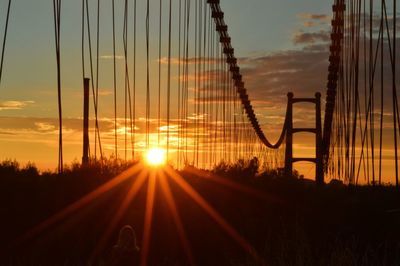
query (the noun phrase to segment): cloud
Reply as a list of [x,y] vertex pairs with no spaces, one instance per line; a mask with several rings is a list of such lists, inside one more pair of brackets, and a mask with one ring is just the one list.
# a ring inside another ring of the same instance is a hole
[[305,21],[304,23],[303,21],[303,26],[309,28],[311,27],[315,27],[317,24],[313,21]]
[[12,136],[13,135],[17,135],[15,133],[3,131],[0,131],[0,135],[11,135]]
[[300,19],[304,19],[320,21],[329,21],[331,17],[326,14],[319,14],[305,13],[301,13],[297,15]]
[[36,102],[32,101],[3,101],[5,102],[0,102],[0,111],[3,110],[19,110],[23,109],[30,104],[34,104]]
[[[184,75],[182,74],[179,78],[180,81],[182,81],[186,79],[189,81],[193,81],[197,80],[204,81],[211,81],[219,79],[222,75],[227,74],[227,72],[223,72],[225,71],[214,69],[216,70],[204,71],[198,72],[197,75],[194,73],[190,73],[186,75]],[[221,81],[220,85],[222,83]]]
[[[205,63],[212,64],[216,64],[220,61],[218,58],[204,57],[192,57],[187,59],[181,58],[183,59],[176,58],[178,57],[175,57],[171,58],[171,64],[176,65],[180,63],[183,64],[183,63],[192,64],[196,64],[194,63],[201,64],[207,64]],[[168,64],[168,57],[163,57],[158,60],[162,64]]]
[[278,52],[240,59],[241,65],[247,66],[242,68],[245,84],[251,94],[254,90],[255,98],[260,99],[269,100],[276,96],[278,91],[285,98],[288,91],[293,90],[298,91],[304,96],[311,90],[325,86],[327,76],[328,60],[329,54],[327,49],[323,50],[301,49],[303,50],[291,50]]
[[303,51],[318,52],[322,52],[327,51],[328,47],[328,44],[326,43],[322,44],[322,43],[320,44],[310,44],[303,47]]
[[293,42],[295,45],[304,44],[313,44],[322,42],[325,43],[330,41],[330,35],[328,31],[324,31],[322,30],[318,32],[306,32],[300,31],[295,33],[293,37]]
[[191,104],[198,105],[204,104],[205,103],[210,104],[225,103],[226,105],[234,103],[235,101],[239,101],[237,96],[233,96],[235,97],[224,95],[226,96],[222,99],[223,95],[219,95],[219,97],[211,97],[203,96],[198,99],[191,99],[189,100]]
[[321,14],[301,13],[297,15],[300,20],[302,20],[302,23],[304,27],[308,28],[312,27],[328,25],[329,20],[330,22],[331,17],[330,15],[322,14]]
[[108,96],[113,95],[113,91],[108,89],[99,89],[98,95],[101,96]]
[[[372,20],[371,19],[371,17],[369,13],[361,13],[360,16],[361,17],[363,21],[365,16],[365,25],[364,22],[360,24],[360,30],[362,31],[366,30],[368,35],[369,34],[370,26],[370,21],[373,21],[372,22],[373,32],[374,35],[379,34],[379,32],[381,24],[381,15],[380,13],[376,13],[374,12],[372,16]],[[389,28],[389,30],[392,34],[393,25],[394,21],[392,14],[388,13],[387,16],[387,23],[385,20],[383,21],[385,34],[386,35],[387,28]],[[400,30],[400,25],[397,25],[396,29],[398,33]],[[398,13],[399,17],[400,13]]]
[[56,126],[52,124],[43,122],[36,122],[34,123],[38,130],[41,131],[54,131],[56,128]]
[[[115,57],[112,55],[101,55],[100,58],[101,59],[107,60],[112,59]],[[122,55],[117,55],[116,54],[115,59],[119,60],[124,59],[124,56]]]

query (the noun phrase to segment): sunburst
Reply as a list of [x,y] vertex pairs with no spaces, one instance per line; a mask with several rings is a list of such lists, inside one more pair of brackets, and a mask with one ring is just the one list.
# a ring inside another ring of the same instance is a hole
[[[116,211],[94,250],[92,257],[96,257],[101,251],[109,240],[112,233],[124,215],[128,210],[131,203],[145,183],[147,183],[147,192],[145,209],[143,234],[141,254],[141,265],[146,265],[148,261],[148,256],[150,252],[150,244],[151,238],[155,199],[157,192],[161,192],[166,200],[168,208],[175,224],[180,242],[190,264],[195,265],[194,260],[188,239],[173,195],[169,184],[171,180],[197,204],[219,226],[240,246],[250,254],[256,261],[261,262],[255,250],[205,199],[192,187],[185,180],[177,171],[168,166],[162,166],[165,161],[165,157],[159,157],[163,151],[158,150],[154,150],[149,154],[156,155],[157,158],[153,157],[145,162],[139,163],[109,181],[46,220],[31,230],[16,242],[16,244],[20,243],[38,235],[49,227],[69,217],[98,198],[103,194],[108,192],[130,178],[135,178],[125,197]],[[264,198],[254,190],[244,188],[239,184],[230,181],[226,182],[223,178],[213,177],[213,181],[245,193],[254,195],[259,198]],[[193,175],[205,177],[205,174],[198,170],[192,169],[191,171]],[[157,191],[156,186],[159,181],[161,190]]]

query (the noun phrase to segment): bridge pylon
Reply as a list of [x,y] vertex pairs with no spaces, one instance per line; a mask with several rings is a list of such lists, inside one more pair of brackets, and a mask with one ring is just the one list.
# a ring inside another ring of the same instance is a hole
[[[288,176],[292,176],[293,168],[293,163],[303,161],[311,162],[315,163],[316,167],[315,177],[317,185],[324,185],[323,159],[322,138],[321,111],[321,93],[316,93],[314,98],[294,98],[293,93],[289,92],[287,96],[288,98],[288,102],[286,123],[286,139],[285,162],[285,174]],[[316,147],[315,158],[293,158],[293,134],[301,132],[307,132],[315,134],[315,143]],[[314,103],[315,105],[316,118],[315,119],[315,128],[293,128],[293,104],[297,103],[302,102]]]

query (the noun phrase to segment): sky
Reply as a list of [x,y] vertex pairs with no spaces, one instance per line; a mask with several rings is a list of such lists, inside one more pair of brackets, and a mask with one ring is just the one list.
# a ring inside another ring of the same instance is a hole
[[[286,95],[290,90],[300,97],[311,97],[318,91],[324,95],[327,74],[329,38],[331,14],[331,1],[320,1],[306,0],[296,1],[248,0],[221,0],[221,6],[236,55],[239,61],[248,93],[266,135],[273,140],[280,134],[286,105]],[[2,81],[0,88],[0,159],[16,159],[22,163],[33,161],[42,169],[55,169],[57,165],[57,93],[52,0],[23,1],[15,0],[12,5]],[[61,41],[62,91],[64,126],[64,155],[66,163],[81,158],[82,77],[81,48],[81,0],[62,1]],[[108,1],[102,0],[100,43],[99,107],[99,116],[105,140],[112,140],[113,96],[111,5]],[[138,40],[137,71],[139,88],[145,86],[145,66],[145,1],[137,0],[138,15],[137,22]],[[150,70],[156,74],[158,63],[158,35],[159,1],[150,0]],[[118,102],[123,101],[123,88],[122,5],[123,1],[117,0],[116,5],[116,19],[118,87]],[[295,144],[295,151],[298,156],[313,154],[312,136],[302,136]],[[162,1],[163,32],[162,57],[167,55],[167,24],[168,1]],[[310,124],[313,109],[306,106],[298,109],[295,123]],[[139,92],[137,109],[138,117],[143,119],[145,110],[145,94]],[[94,40],[95,18],[95,0],[89,0],[92,35]],[[9,1],[1,0],[0,5],[0,30],[4,27],[6,6]],[[90,74],[87,42],[86,38],[85,54],[86,76]],[[313,167],[306,164],[300,169],[308,176],[313,176]],[[156,93],[157,86],[155,74],[151,76],[152,95]],[[177,6],[179,1],[174,0],[173,23],[177,22]],[[130,44],[129,57],[132,64],[132,34],[127,39]],[[172,45],[176,48],[177,32],[172,32]],[[161,66],[165,83],[166,63]],[[123,107],[118,106],[119,117],[122,117]],[[156,111],[153,107],[151,116],[156,118]],[[177,73],[173,72],[173,80],[178,80]],[[132,33],[132,22],[128,30]],[[152,105],[157,101],[153,96]],[[109,155],[112,149],[109,144]],[[177,103],[172,99],[172,105]]]

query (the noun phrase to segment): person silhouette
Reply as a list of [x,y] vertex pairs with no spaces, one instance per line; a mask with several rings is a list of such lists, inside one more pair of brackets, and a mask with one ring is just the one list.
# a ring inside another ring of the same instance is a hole
[[124,225],[120,230],[118,239],[117,243],[113,246],[112,250],[111,259],[109,265],[117,266],[121,266],[130,265],[130,266],[139,264],[139,248],[137,244],[135,231],[133,229],[130,225]]

